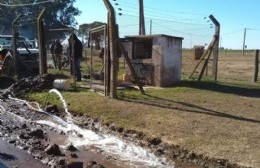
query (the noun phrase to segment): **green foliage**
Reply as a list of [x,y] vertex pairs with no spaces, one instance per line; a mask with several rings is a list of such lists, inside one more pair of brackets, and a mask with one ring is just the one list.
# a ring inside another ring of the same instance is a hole
[[105,25],[106,24],[101,22],[96,21],[88,24],[87,23],[80,25],[79,26],[79,33],[80,35],[84,35],[88,37],[89,35],[89,33],[90,29],[100,26]]
[[[99,22],[95,22],[97,21],[93,22],[92,23],[79,25],[79,35],[86,38],[84,39],[87,41],[89,41],[90,37],[89,38],[89,33],[90,29],[95,28],[100,26],[105,25],[105,23]],[[95,43],[96,49],[100,49],[100,44],[103,40],[104,43],[104,35],[103,31],[99,31],[101,32],[96,32],[92,34],[91,39],[92,37],[92,43]]]
[[[20,22],[21,24],[20,31],[24,31],[26,30],[30,32],[35,28],[36,24],[36,20],[42,10],[47,9],[43,16],[45,24],[45,30],[49,30],[51,28],[63,28],[77,25],[74,17],[80,14],[79,10],[73,6],[74,0],[52,1],[45,3],[41,3],[37,4],[38,0],[2,0],[0,1],[2,4],[6,4],[6,6],[2,5],[0,9],[0,16],[1,14],[0,23],[1,25],[5,25],[1,33],[5,32],[7,34],[11,34],[13,20],[20,14],[22,14],[22,18]],[[54,38],[61,37],[65,32],[46,32],[47,36]],[[32,4],[36,2],[36,5],[22,5],[25,4]]]

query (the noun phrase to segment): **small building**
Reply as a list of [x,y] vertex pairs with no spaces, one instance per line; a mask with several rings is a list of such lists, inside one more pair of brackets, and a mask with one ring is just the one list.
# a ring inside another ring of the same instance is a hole
[[[130,36],[126,36],[122,41],[134,68],[141,83],[158,87],[168,87],[178,83],[181,81],[181,75],[182,53],[182,42],[183,38],[165,35],[159,34],[161,35],[152,35]],[[126,71],[127,74],[131,75],[130,71],[128,68]]]

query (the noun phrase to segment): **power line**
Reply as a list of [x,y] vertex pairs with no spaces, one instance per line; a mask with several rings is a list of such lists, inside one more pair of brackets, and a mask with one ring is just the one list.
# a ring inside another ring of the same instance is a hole
[[207,37],[207,36],[200,34],[195,34],[184,32],[179,30],[175,30],[168,27],[162,25],[155,22],[152,23],[155,24],[161,27],[169,30],[173,32],[176,32],[188,35],[197,36],[201,37],[202,36]]
[[237,29],[239,30],[235,30],[231,32],[223,33],[220,35],[227,35],[234,34],[238,32],[244,31],[244,29]]
[[260,29],[260,28],[247,28],[248,30],[259,31]]

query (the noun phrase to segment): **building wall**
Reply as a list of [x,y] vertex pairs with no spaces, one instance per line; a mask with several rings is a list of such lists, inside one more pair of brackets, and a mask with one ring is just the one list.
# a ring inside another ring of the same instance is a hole
[[[181,81],[181,73],[182,51],[182,38],[175,38],[168,36],[154,36],[152,42],[153,40],[152,53],[152,58],[148,59],[132,59],[133,53],[133,41],[128,41],[122,42],[128,52],[128,55],[136,72],[139,77],[141,82],[149,85],[153,85],[159,87],[167,87],[172,86],[177,83]],[[130,74],[129,68],[126,73]]]
[[167,87],[167,86],[171,86],[181,81],[181,72],[182,52],[182,40],[163,36],[164,37],[156,37],[154,40],[154,44],[155,48],[161,48],[160,55],[161,53],[160,61],[158,61],[158,54],[154,52],[154,57],[153,59],[156,65],[157,60],[160,64],[160,68],[158,68],[158,76],[160,76],[160,85],[156,84],[156,86]]
[[162,66],[161,68],[162,59],[163,47],[160,43],[157,38],[155,38],[153,39],[153,43],[152,60],[154,68],[154,85],[157,86],[161,86],[161,70]]

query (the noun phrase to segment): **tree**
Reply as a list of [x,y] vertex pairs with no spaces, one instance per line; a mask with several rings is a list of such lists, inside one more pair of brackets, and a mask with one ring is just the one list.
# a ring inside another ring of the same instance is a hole
[[[20,14],[22,14],[22,17],[20,21],[20,28],[21,34],[28,34],[32,36],[36,31],[36,20],[40,12],[44,7],[46,10],[43,17],[45,26],[45,30],[49,30],[51,28],[60,28],[73,27],[77,24],[75,20],[75,16],[79,15],[81,13],[78,9],[73,6],[74,0],[61,0],[63,1],[57,0],[53,1],[53,0],[48,1],[40,0],[0,0],[1,5],[0,8],[0,14],[1,16],[0,21],[0,25],[5,25],[0,27],[0,33],[10,34],[12,29],[12,21]],[[64,38],[64,32],[50,32],[46,31],[47,40],[51,40],[55,38]]]
[[[87,23],[80,25],[79,26],[79,35],[84,37],[85,35],[85,39],[89,42],[89,31],[93,28],[98,27],[104,25],[106,25],[106,23],[105,23],[94,21],[94,22],[87,24]],[[92,39],[94,42],[97,49],[100,49],[100,44],[99,46],[100,39],[104,38],[103,36],[102,38],[103,32],[97,32],[92,35]]]

